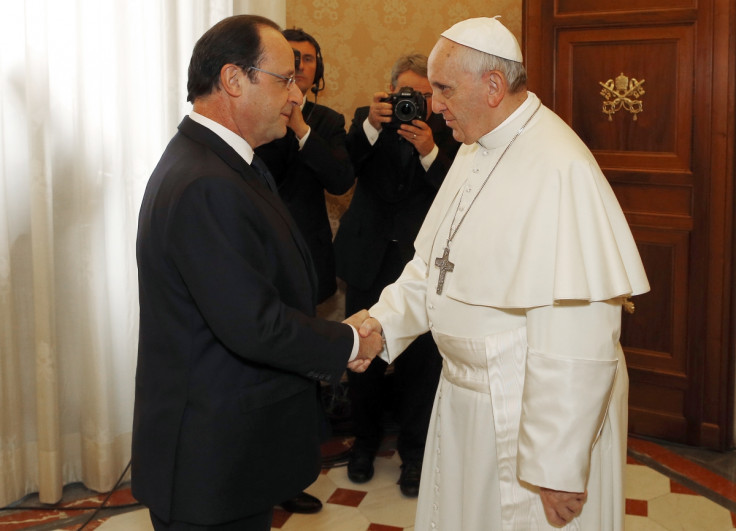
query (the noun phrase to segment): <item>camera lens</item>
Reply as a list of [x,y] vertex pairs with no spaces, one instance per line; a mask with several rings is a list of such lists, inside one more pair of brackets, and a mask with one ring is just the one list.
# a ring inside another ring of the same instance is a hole
[[406,100],[402,100],[396,103],[395,110],[395,114],[398,119],[402,121],[410,121],[416,117],[416,105],[412,101]]

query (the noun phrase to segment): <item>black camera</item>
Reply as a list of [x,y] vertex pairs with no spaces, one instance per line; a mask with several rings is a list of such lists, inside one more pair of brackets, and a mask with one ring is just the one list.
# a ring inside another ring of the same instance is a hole
[[411,123],[412,120],[417,119],[424,121],[427,115],[427,110],[426,101],[422,93],[414,90],[410,87],[401,87],[397,93],[391,94],[386,98],[382,98],[381,101],[391,103],[393,108],[393,112],[390,123],[383,123],[383,127],[398,129],[403,123]]

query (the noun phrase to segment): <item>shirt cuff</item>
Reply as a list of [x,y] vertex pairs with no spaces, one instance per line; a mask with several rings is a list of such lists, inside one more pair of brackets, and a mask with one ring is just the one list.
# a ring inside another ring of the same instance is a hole
[[419,158],[420,162],[425,170],[428,171],[431,166],[436,158],[439,150],[437,145],[435,144],[432,150],[424,157],[420,156]]
[[308,126],[308,130],[302,138],[298,139],[299,150],[301,150],[305,144],[311,132],[311,128],[312,127]]
[[371,146],[374,145],[378,138],[380,131],[373,127],[369,121],[367,117],[363,123],[363,129],[366,136]]
[[351,354],[348,363],[349,363],[356,359],[359,351],[360,341],[358,331],[353,325],[349,325],[353,332],[354,342]]

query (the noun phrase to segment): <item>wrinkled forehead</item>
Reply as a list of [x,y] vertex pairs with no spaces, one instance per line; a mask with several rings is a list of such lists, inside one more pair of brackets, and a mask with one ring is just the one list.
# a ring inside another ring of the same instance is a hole
[[261,26],[261,38],[263,49],[263,58],[264,64],[270,64],[282,68],[294,67],[294,57],[292,47],[282,34],[278,31],[270,27]]
[[432,79],[432,74],[440,75],[447,70],[455,68],[458,49],[460,45],[444,37],[440,37],[430,53],[428,60],[428,72],[430,80]]

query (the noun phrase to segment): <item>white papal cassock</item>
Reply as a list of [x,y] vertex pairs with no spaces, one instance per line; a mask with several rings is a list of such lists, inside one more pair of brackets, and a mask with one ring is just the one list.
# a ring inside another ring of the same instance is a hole
[[[512,138],[539,106],[539,99],[533,93],[504,123],[472,145],[462,145],[415,242],[416,256],[370,310],[383,326],[387,347],[383,357],[390,362],[419,334],[431,330],[444,359],[425,451],[415,530],[467,531],[552,529],[545,517],[536,485],[571,492],[589,491],[583,513],[564,528],[596,531],[623,530],[623,472],[626,446],[628,377],[619,341],[622,297],[648,292],[649,287],[634,240],[615,196],[589,150],[559,117],[542,105],[518,137],[481,190],[482,183]],[[443,254],[450,227],[468,213],[449,247],[454,270],[447,273],[441,295],[436,293],[439,270],[434,261]]]

